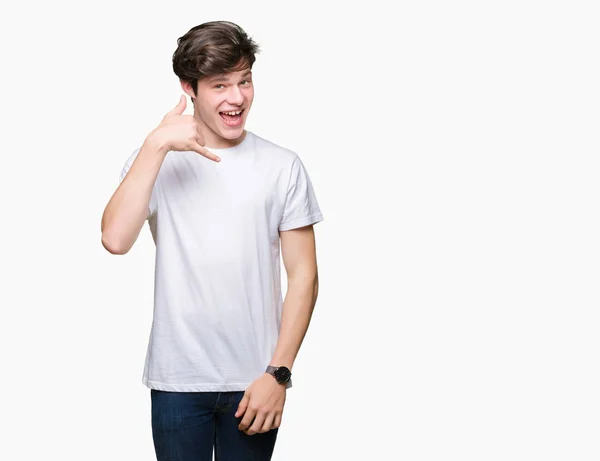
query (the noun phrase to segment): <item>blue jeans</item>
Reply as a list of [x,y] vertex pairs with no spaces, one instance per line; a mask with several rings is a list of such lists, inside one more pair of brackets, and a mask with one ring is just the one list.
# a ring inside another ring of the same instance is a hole
[[151,389],[151,408],[152,432],[157,461],[212,461],[213,447],[215,454],[215,461],[270,461],[274,449],[278,427],[266,433],[257,433],[249,436],[237,428],[243,417],[238,418],[234,416],[245,392],[168,392]]

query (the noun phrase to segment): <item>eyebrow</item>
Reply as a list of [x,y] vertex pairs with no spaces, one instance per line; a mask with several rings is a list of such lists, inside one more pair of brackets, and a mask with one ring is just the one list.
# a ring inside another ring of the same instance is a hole
[[[209,77],[209,82],[226,81],[227,81],[226,74],[222,74],[214,76],[210,78]],[[247,77],[253,73],[250,70],[248,71],[242,75],[242,79],[243,78]]]

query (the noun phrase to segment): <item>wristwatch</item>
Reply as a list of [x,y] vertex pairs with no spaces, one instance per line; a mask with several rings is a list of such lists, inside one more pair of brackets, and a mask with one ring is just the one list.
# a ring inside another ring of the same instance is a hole
[[289,384],[291,381],[291,371],[287,367],[283,366],[276,367],[269,365],[266,370],[266,373],[268,373],[275,377],[276,381],[280,384]]

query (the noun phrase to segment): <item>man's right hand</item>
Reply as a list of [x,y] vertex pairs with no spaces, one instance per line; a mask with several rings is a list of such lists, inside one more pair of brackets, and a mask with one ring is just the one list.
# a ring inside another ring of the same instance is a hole
[[160,124],[151,132],[149,136],[167,149],[167,151],[193,151],[211,160],[220,161],[219,157],[207,150],[204,146],[205,142],[203,136],[197,123],[193,116],[189,115],[182,115],[186,107],[186,97],[182,95],[178,104],[170,111],[166,114]]

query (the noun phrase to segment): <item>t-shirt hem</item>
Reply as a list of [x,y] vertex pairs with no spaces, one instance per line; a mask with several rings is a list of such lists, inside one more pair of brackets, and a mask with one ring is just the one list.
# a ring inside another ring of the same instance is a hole
[[323,220],[323,216],[321,212],[305,217],[291,221],[280,224],[279,229],[281,231],[291,230],[294,229],[312,224],[314,224]]
[[[227,392],[244,391],[249,387],[251,383],[239,383],[217,384],[206,383],[186,384],[170,384],[153,381],[143,378],[142,383],[150,389],[175,392]],[[293,387],[292,380],[290,380],[286,385],[286,389],[289,389]]]
[[142,382],[145,386],[151,389],[163,391],[180,392],[221,392],[244,391],[249,387],[251,383],[229,383],[225,384],[203,383],[179,384],[172,384],[164,383],[143,379]]

